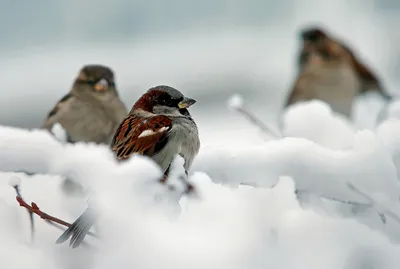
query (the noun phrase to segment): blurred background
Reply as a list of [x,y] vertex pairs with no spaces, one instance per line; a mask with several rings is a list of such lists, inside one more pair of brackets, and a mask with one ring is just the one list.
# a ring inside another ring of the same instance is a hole
[[305,26],[320,25],[355,49],[357,54],[376,72],[391,93],[397,93],[400,80],[400,35],[398,29],[400,22],[400,2],[396,0],[269,0],[205,0],[201,1],[165,0],[142,1],[134,0],[60,0],[12,1],[0,0],[0,61],[2,84],[0,103],[0,124],[31,128],[40,126],[44,117],[52,107],[69,89],[80,68],[86,64],[96,63],[108,65],[115,71],[119,90],[125,104],[130,107],[143,92],[154,85],[167,84],[198,100],[192,113],[199,125],[202,138],[212,144],[221,142],[229,132],[244,133],[249,131],[238,127],[250,125],[243,117],[230,113],[225,102],[234,93],[242,93],[248,106],[266,122],[274,125],[281,110],[283,100],[292,85],[296,74],[295,59],[299,48],[298,30]]

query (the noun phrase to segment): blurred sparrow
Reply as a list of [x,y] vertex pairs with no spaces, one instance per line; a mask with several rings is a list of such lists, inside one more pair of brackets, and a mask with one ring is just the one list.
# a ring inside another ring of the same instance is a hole
[[[160,167],[164,174],[162,182],[166,180],[170,166],[177,153],[185,159],[184,166],[186,174],[199,150],[200,144],[197,127],[187,108],[194,104],[196,101],[186,97],[180,92],[172,87],[164,86],[158,86],[148,90],[134,105],[129,113],[122,122],[115,133],[111,146],[118,160],[125,160],[129,158],[134,154],[139,154],[151,157]],[[58,239],[55,243],[63,243],[71,237],[70,245],[74,248],[80,245],[89,230],[98,216],[92,208],[88,207],[82,214]]]
[[378,91],[387,101],[391,98],[384,90],[375,74],[364,64],[359,60],[347,46],[329,36],[322,30],[318,28],[310,28],[302,31],[301,36],[303,47],[298,59],[299,73],[294,86],[286,102],[285,107],[300,101],[305,101],[313,99],[319,99],[329,104],[333,111],[340,113],[348,117],[351,116],[353,100],[360,94],[369,91]]
[[86,65],[80,71],[78,76],[74,82],[71,91],[62,98],[48,114],[42,127],[51,131],[58,122],[66,132],[67,141],[71,143],[81,141],[109,144],[116,129],[121,121],[127,114],[127,109],[120,99],[115,84],[114,75],[111,69],[105,66],[97,65]]
[[[126,108],[120,99],[115,84],[115,80],[113,72],[110,68],[100,65],[86,65],[80,71],[73,84],[71,91],[62,98],[48,114],[42,126],[44,128],[48,130],[59,139],[62,134],[62,139],[66,142],[72,143],[81,141],[86,142],[92,142],[104,144],[109,144],[116,129],[121,121],[128,113]],[[79,184],[69,179],[63,180],[62,189],[69,194],[76,193],[81,194],[83,190]]]

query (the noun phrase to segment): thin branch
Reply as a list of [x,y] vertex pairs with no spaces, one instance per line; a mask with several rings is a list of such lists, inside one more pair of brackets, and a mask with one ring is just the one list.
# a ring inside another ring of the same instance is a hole
[[[33,213],[39,216],[43,219],[47,221],[52,223],[52,225],[57,225],[54,223],[57,223],[63,226],[70,227],[72,224],[55,217],[48,214],[40,210],[36,203],[32,202],[30,207],[20,196],[16,196],[16,199],[21,207],[25,207],[28,211]],[[89,231],[87,234],[89,235],[97,238],[97,235],[94,233]]]
[[[362,196],[366,199],[370,201],[373,205],[377,205],[378,203],[369,195],[363,192],[353,184],[349,182],[347,184],[350,189],[355,192]],[[383,213],[378,212],[379,215],[382,219],[382,215],[386,220],[385,214],[393,219],[399,224],[400,224],[400,217],[395,213],[389,210],[385,210],[387,211]]]
[[245,118],[255,125],[259,128],[261,129],[261,131],[267,134],[272,135],[276,138],[281,138],[282,136],[282,135],[276,132],[276,131],[269,127],[260,120],[252,113],[245,108],[243,107],[239,107],[235,109],[246,117]]
[[[336,198],[327,196],[319,195],[317,196],[320,198],[321,198],[337,202],[345,204],[354,205],[359,206],[372,207],[372,204],[366,203],[362,203],[353,201],[349,201]],[[302,193],[306,193],[309,191],[302,191],[297,189],[296,191],[295,189],[295,194],[297,195]]]
[[[324,196],[319,196],[317,197],[333,201],[340,203],[345,204],[356,206],[371,208],[375,207],[374,206],[373,203],[375,202],[371,199],[366,199],[370,201],[370,203],[361,203],[359,202],[342,200],[337,198]],[[386,224],[386,222],[387,220],[385,215],[379,212],[376,212],[380,218],[382,222],[382,223]],[[302,191],[296,190],[295,193],[298,194]],[[366,194],[359,193],[361,194],[365,197],[367,198]],[[352,186],[354,187],[353,184]],[[399,220],[400,222],[400,219]]]
[[320,196],[320,198],[324,198],[325,199],[330,200],[341,203],[346,204],[358,206],[371,207],[372,207],[372,204],[356,202],[354,201],[349,201],[343,200],[336,198],[332,197]]
[[[27,211],[29,215],[30,220],[31,234],[31,242],[35,241],[34,240],[35,229],[34,224],[33,212],[31,212],[28,208]],[[23,200],[19,189],[19,185],[14,185],[13,187],[15,190],[18,198],[19,196],[21,200]]]

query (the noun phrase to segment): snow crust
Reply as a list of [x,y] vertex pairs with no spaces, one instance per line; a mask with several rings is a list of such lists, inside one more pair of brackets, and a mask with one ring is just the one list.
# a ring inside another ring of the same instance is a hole
[[[4,185],[0,190],[1,241],[0,247],[6,255],[0,261],[1,268],[108,268],[112,266],[120,268],[153,268],[161,266],[165,268],[269,268],[277,265],[281,268],[361,268],[366,262],[382,268],[395,268],[400,261],[398,257],[400,234],[400,184],[398,178],[400,166],[399,151],[400,119],[388,118],[374,130],[360,130],[347,120],[333,113],[327,105],[317,100],[290,107],[284,116],[284,138],[265,141],[253,146],[204,146],[195,161],[188,180],[184,174],[182,158],[176,158],[171,169],[171,178],[165,186],[157,182],[161,172],[151,159],[141,156],[135,156],[125,162],[117,163],[108,147],[85,143],[63,144],[46,131],[22,129],[0,126],[0,184]],[[101,211],[101,216],[94,230],[101,234],[101,240],[90,238],[84,240],[93,247],[72,250],[66,245],[53,244],[61,232],[35,216],[37,228],[34,243],[30,242],[28,214],[15,202],[15,191],[8,184],[18,185],[25,200],[29,203],[33,201],[45,212],[71,222],[87,207],[87,198],[83,196],[70,196],[62,191],[61,187],[64,177],[77,181],[90,191],[93,202]],[[196,195],[185,196],[186,179],[195,186]],[[30,176],[17,170],[36,174]]]

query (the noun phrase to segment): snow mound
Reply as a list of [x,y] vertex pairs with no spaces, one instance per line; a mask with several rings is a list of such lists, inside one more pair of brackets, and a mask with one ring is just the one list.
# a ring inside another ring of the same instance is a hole
[[288,108],[283,116],[284,134],[291,137],[302,137],[332,149],[344,149],[349,147],[355,130],[349,121],[344,117],[333,112],[328,104],[318,100],[312,100],[314,101],[297,103]]
[[[280,268],[306,267],[311,268],[357,268],[368,261],[381,268],[395,268],[400,261],[398,257],[400,234],[400,183],[398,179],[400,144],[397,139],[400,132],[400,121],[396,119],[385,120],[376,130],[358,130],[345,120],[334,114],[320,101],[291,107],[285,117],[285,133],[291,137],[272,140],[252,146],[210,146],[202,148],[187,179],[182,167],[183,159],[177,156],[172,166],[170,178],[165,185],[158,182],[161,172],[152,160],[143,156],[135,156],[124,162],[117,162],[108,147],[89,143],[63,144],[44,130],[27,130],[0,126],[0,184],[4,185],[0,190],[1,241],[0,250],[7,255],[0,260],[1,268],[90,268],[103,269],[112,266],[120,268],[154,268],[162,266],[166,268],[269,268],[279,264]],[[84,241],[92,246],[71,250],[67,244],[57,245],[53,244],[62,232],[35,216],[36,229],[35,242],[30,242],[28,214],[15,201],[15,191],[10,185],[19,185],[22,196],[29,203],[34,202],[45,212],[70,222],[74,221],[87,207],[86,197],[71,196],[62,191],[62,182],[67,177],[83,185],[91,194],[90,202],[97,207],[101,215],[93,230],[101,236],[100,240],[88,236]],[[195,195],[186,195],[185,190],[188,182],[194,186]],[[303,259],[313,252],[312,258]],[[37,174],[28,175],[20,171]]]

